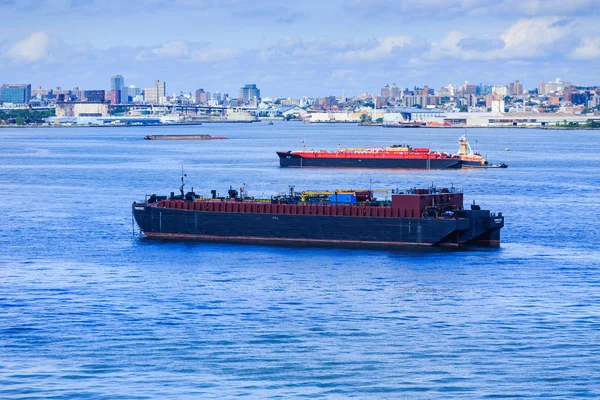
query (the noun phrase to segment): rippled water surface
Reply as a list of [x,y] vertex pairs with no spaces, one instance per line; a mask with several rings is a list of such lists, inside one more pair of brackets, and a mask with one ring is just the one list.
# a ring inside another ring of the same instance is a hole
[[[304,139],[313,148],[357,147],[405,142],[455,152],[460,131],[445,129],[393,129],[275,123],[272,127],[264,124],[158,128],[0,129],[0,139],[0,398],[226,398],[230,397],[389,398],[600,398],[600,212],[600,131],[469,130],[471,145],[494,161],[509,163],[507,170],[413,171],[377,170],[279,169],[275,150],[298,148]],[[298,189],[367,188],[371,180],[374,188],[452,185],[464,188],[466,200],[506,215],[502,248],[465,250],[411,249],[392,251],[166,242],[145,239],[132,227],[131,202],[148,194],[176,191],[182,164],[195,191],[205,193],[247,183],[251,194],[259,196],[285,191],[290,183]],[[228,141],[163,142],[142,140],[144,134],[199,133],[230,136]]]

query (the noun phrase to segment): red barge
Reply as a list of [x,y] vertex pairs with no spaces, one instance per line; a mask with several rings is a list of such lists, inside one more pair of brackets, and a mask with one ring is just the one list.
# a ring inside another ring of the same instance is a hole
[[[464,135],[460,140],[460,147],[459,152],[453,155],[442,151],[432,151],[428,148],[414,148],[409,145],[394,145],[384,148],[379,147],[363,148],[341,148],[336,151],[318,150],[306,150],[306,146],[300,151],[277,152],[281,167],[347,167],[380,168],[432,169],[458,169],[464,167],[492,167],[480,154],[473,152]],[[498,167],[506,168],[506,165],[502,164]]]

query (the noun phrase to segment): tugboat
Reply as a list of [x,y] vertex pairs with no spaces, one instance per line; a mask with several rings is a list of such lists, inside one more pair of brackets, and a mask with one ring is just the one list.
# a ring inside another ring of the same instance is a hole
[[473,151],[468,142],[464,134],[459,140],[459,151],[454,155],[461,160],[462,167],[467,168],[505,168],[509,167],[504,163],[498,164],[489,164],[488,160],[484,158],[481,154]]

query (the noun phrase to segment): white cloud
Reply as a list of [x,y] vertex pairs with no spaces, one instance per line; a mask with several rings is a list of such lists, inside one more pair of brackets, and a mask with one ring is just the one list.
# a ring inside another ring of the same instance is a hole
[[168,41],[156,47],[150,48],[144,48],[136,55],[136,60],[140,62],[144,62],[156,60],[157,58],[179,60],[202,63],[205,62],[217,62],[233,58],[239,54],[238,50],[227,48],[210,48],[208,42],[203,42],[199,43],[182,41]]
[[433,58],[438,58],[450,56],[459,57],[463,51],[459,45],[459,41],[470,37],[466,34],[459,31],[449,31],[443,39],[438,43],[434,43],[428,57]]
[[581,44],[571,53],[571,58],[580,60],[584,60],[600,58],[600,38],[583,37]]
[[9,46],[4,55],[11,62],[23,64],[35,63],[49,57],[51,46],[53,45],[53,41],[49,35],[45,32],[34,32],[25,38]]
[[383,59],[393,55],[400,51],[406,46],[411,44],[414,40],[409,36],[390,36],[374,39],[371,46],[367,48],[345,51],[335,55],[338,59],[350,61],[370,61]]
[[519,20],[498,37],[475,37],[459,31],[450,31],[440,42],[432,44],[432,49],[426,56],[433,59],[439,59],[445,57],[451,57],[464,60],[480,60],[485,61],[514,59],[513,60],[553,57],[557,55],[562,58],[566,48],[570,49],[577,38],[573,23],[569,21],[561,20],[556,17],[541,17],[537,18]]
[[199,50],[193,51],[191,55],[191,60],[197,62],[218,62],[228,60],[234,58],[240,54],[237,50],[226,48],[220,48],[216,49],[210,48]]
[[182,41],[170,41],[164,43],[159,47],[152,49],[151,52],[155,55],[162,57],[178,57],[176,58],[184,57],[188,57],[190,52],[188,44]]
[[572,24],[568,22],[562,22],[556,17],[545,17],[543,18],[527,19],[521,20],[512,26],[504,33],[500,37],[505,43],[505,48],[503,51],[514,57],[534,57],[542,55],[545,46],[553,44],[562,39],[569,37],[573,31]]
[[424,16],[428,17],[435,16],[442,18],[451,18],[463,16],[480,16],[484,15],[521,16],[532,17],[554,15],[583,15],[600,6],[600,0],[500,0],[484,2],[480,0],[422,0],[418,1],[410,0],[347,0],[347,7],[370,15],[379,17],[384,13],[397,13],[398,17],[410,18]]

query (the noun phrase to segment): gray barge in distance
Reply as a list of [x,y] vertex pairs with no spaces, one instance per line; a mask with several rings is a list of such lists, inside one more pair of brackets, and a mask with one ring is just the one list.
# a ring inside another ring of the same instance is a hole
[[225,136],[214,136],[203,134],[201,135],[147,135],[143,138],[149,140],[222,140],[229,138]]

